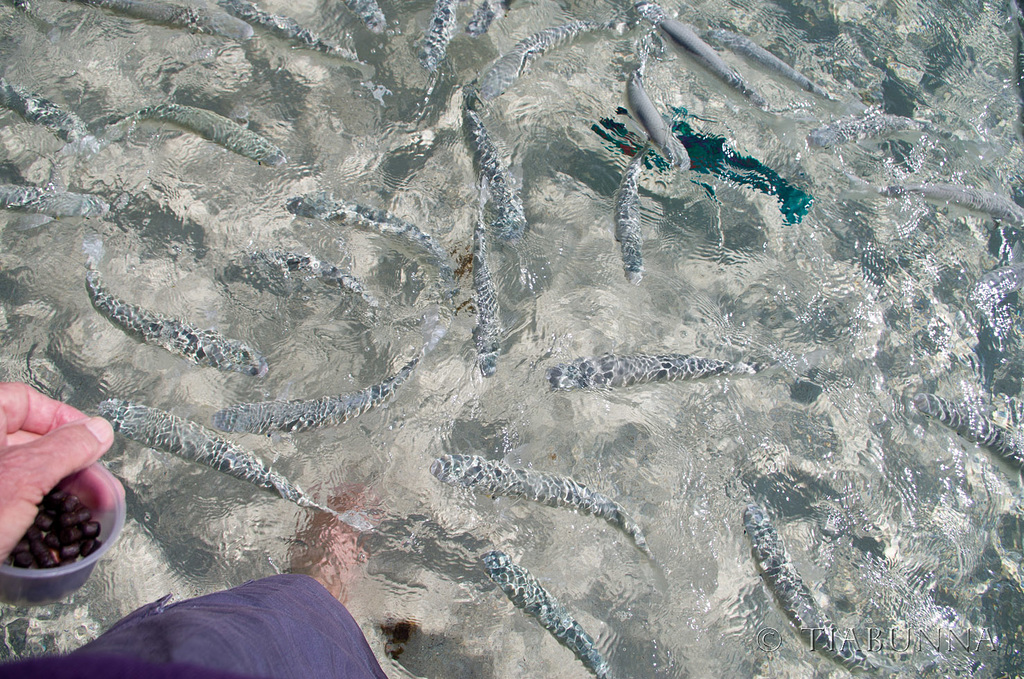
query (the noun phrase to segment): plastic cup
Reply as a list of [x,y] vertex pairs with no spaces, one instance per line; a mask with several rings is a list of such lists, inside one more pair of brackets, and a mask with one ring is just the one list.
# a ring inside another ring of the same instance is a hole
[[55,568],[41,569],[16,567],[8,564],[0,565],[0,600],[15,605],[40,605],[58,601],[80,588],[88,578],[96,564],[115,542],[123,527],[126,515],[125,493],[122,484],[103,466],[98,462],[63,479],[56,487],[77,496],[85,507],[90,508],[92,519],[100,523],[100,532],[98,537],[102,542],[101,546],[88,556]]

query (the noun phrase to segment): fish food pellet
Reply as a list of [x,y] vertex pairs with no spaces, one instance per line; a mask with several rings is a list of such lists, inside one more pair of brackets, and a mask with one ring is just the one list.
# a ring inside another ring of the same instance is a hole
[[45,496],[33,523],[8,557],[6,563],[21,568],[51,568],[66,564],[87,556],[100,547],[102,543],[97,538],[100,532],[100,524],[92,518],[91,511],[74,495],[62,490],[54,490]]

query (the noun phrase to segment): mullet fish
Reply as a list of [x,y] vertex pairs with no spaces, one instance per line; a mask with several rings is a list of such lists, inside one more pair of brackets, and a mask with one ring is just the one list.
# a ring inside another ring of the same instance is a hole
[[688,53],[714,76],[738,92],[756,106],[764,110],[768,110],[768,102],[757,92],[734,70],[725,63],[714,49],[700,38],[693,27],[669,17],[659,5],[641,0],[634,5],[639,14],[656,26],[673,42]]
[[599,357],[581,358],[569,364],[560,364],[548,369],[546,376],[553,389],[620,387],[657,381],[668,381],[684,379],[695,379],[724,374],[753,374],[761,370],[761,365],[741,362],[735,363],[681,354],[651,355],[630,355],[622,356],[607,354]]
[[1024,467],[1024,452],[1012,433],[995,425],[984,413],[968,403],[956,403],[929,393],[918,393],[912,401],[918,411],[941,422],[955,431],[960,436],[974,443],[985,446],[1009,461]]
[[671,165],[687,170],[691,167],[690,159],[685,147],[672,133],[672,128],[661,114],[657,111],[643,86],[643,66],[632,73],[627,84],[627,101],[635,117],[643,127],[651,141]]
[[472,101],[477,95],[471,91],[467,91],[463,109],[463,123],[476,159],[480,174],[490,196],[494,217],[490,223],[498,238],[509,241],[521,238],[527,226],[525,214],[520,194],[514,187],[509,173],[479,115],[472,107]]
[[810,146],[828,148],[838,146],[851,141],[880,137],[897,132],[906,131],[923,131],[926,127],[925,123],[911,118],[883,113],[878,111],[872,111],[863,115],[850,117],[811,131],[807,137],[807,142]]
[[226,10],[244,21],[262,26],[272,33],[286,40],[291,41],[310,49],[362,63],[354,53],[347,49],[335,44],[325,41],[307,29],[302,27],[291,17],[269,13],[261,9],[253,3],[243,0],[218,0],[219,4]]
[[297,273],[309,278],[318,278],[327,283],[336,283],[342,288],[359,295],[371,306],[377,306],[377,300],[367,293],[362,283],[350,274],[337,266],[322,261],[310,255],[306,254],[273,250],[260,250],[247,253],[252,264],[265,266],[275,269],[287,277],[291,274]]
[[423,232],[415,225],[400,219],[385,211],[341,200],[334,200],[322,193],[291,197],[286,203],[286,209],[294,215],[323,220],[335,220],[345,223],[349,222],[374,229],[382,233],[402,238],[427,251],[438,268],[441,281],[449,297],[454,297],[458,289],[450,256],[431,235]]
[[90,267],[86,276],[87,288],[94,307],[125,331],[138,335],[147,343],[157,345],[200,364],[260,377],[267,373],[269,367],[264,357],[241,341],[228,339],[213,330],[202,330],[178,320],[161,318],[149,311],[123,301],[110,294],[103,285],[98,271]]
[[486,259],[487,255],[485,227],[481,217],[474,231],[473,269],[474,299],[477,309],[477,324],[474,329],[473,334],[477,350],[477,360],[482,374],[485,378],[494,375],[500,347],[499,342],[501,331],[496,291]]
[[428,24],[428,28],[419,52],[419,58],[422,65],[426,70],[433,72],[445,57],[447,46],[455,34],[456,26],[456,0],[435,0],[434,8]]
[[788,79],[807,91],[829,99],[829,94],[802,74],[773,54],[755,43],[747,37],[722,29],[713,29],[707,33],[709,38],[771,71]]
[[30,122],[45,126],[66,142],[73,143],[89,135],[86,124],[75,114],[64,110],[53,102],[31,92],[0,77],[0,105],[14,111]]
[[223,431],[263,433],[273,430],[293,432],[340,424],[356,417],[383,403],[394,394],[398,387],[407,380],[420,360],[417,356],[404,366],[398,373],[382,382],[357,392],[339,396],[330,396],[314,400],[274,401],[241,404],[217,411],[212,418],[213,426]]
[[609,664],[601,655],[593,639],[586,633],[563,605],[543,588],[540,584],[527,570],[516,564],[504,552],[493,550],[483,555],[482,559],[489,577],[497,584],[516,607],[533,616],[563,645],[573,652],[580,661],[600,679],[609,677]]
[[1024,223],[1024,209],[1007,197],[972,187],[940,183],[891,185],[877,189],[878,194],[889,197],[897,197],[909,194],[918,194],[931,201],[942,203],[952,203],[970,210],[986,214],[995,219],[1019,226]]
[[604,519],[630,536],[640,551],[653,560],[653,556],[640,526],[628,515],[623,507],[606,496],[590,489],[570,478],[524,469],[513,468],[500,461],[491,461],[475,455],[446,455],[432,462],[429,472],[441,481],[450,485],[471,488],[474,492],[513,497],[522,497],[551,507],[569,507]]
[[76,0],[81,3],[104,8],[135,18],[166,25],[183,28],[195,33],[214,34],[241,41],[247,40],[253,36],[253,28],[243,21],[227,14],[202,5],[191,4],[181,5],[159,0]]
[[263,164],[277,167],[287,162],[283,152],[268,140],[234,121],[209,110],[177,104],[165,104],[141,109],[125,117],[126,120],[153,119],[174,123],[234,152]]
[[579,34],[599,29],[604,26],[595,22],[578,20],[562,25],[542,30],[520,41],[507,53],[501,56],[482,77],[480,83],[479,98],[488,102],[500,95],[523,73],[530,63],[540,56],[547,50],[574,38]]
[[789,558],[779,535],[762,509],[751,503],[745,510],[743,516],[745,530],[752,542],[754,556],[763,578],[785,613],[799,630],[815,630],[813,645],[829,655],[841,664],[851,669],[871,667],[864,653],[848,643],[830,642],[834,638],[835,627],[824,615]]
[[53,217],[74,216],[88,217],[105,215],[109,209],[109,204],[99,196],[27,186],[0,184],[0,207],[28,212],[45,214]]
[[646,145],[636,153],[624,172],[615,197],[615,238],[620,244],[622,258],[626,277],[632,284],[639,284],[643,276],[642,239],[638,190],[639,178],[644,166],[644,158],[649,150]]
[[204,427],[161,410],[118,399],[111,399],[98,404],[99,414],[112,423],[114,431],[138,443],[202,464],[263,489],[278,493],[281,497],[300,506],[326,512],[360,531],[370,530],[372,526],[366,518],[353,511],[340,513],[317,503],[289,480],[266,466],[253,454],[219,437]]
[[386,19],[376,0],[343,0],[346,7],[360,18],[371,32],[378,34],[383,33],[386,27]]
[[466,32],[473,37],[478,37],[487,32],[493,21],[503,16],[508,7],[508,0],[482,0],[469,21],[466,28]]

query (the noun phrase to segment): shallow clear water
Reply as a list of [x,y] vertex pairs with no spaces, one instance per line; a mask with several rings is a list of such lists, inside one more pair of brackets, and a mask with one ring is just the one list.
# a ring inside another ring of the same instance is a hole
[[[644,172],[640,183],[646,273],[639,287],[627,283],[613,232],[613,195],[627,160],[591,129],[623,104],[642,29],[587,34],[548,53],[484,111],[485,123],[519,178],[530,230],[519,244],[492,243],[490,255],[505,330],[496,376],[484,380],[475,365],[472,306],[459,306],[444,337],[390,403],[336,428],[275,436],[227,435],[331,506],[380,506],[382,523],[355,548],[352,536],[311,512],[218,473],[120,439],[105,459],[127,488],[129,515],[124,534],[83,589],[65,602],[29,610],[0,605],[0,659],[72,650],[138,606],[171,592],[184,598],[323,560],[390,676],[587,676],[587,670],[488,581],[478,557],[494,547],[508,552],[578,617],[620,676],[807,676],[845,673],[794,630],[759,577],[740,514],[751,500],[766,507],[812,593],[841,629],[990,634],[996,648],[887,651],[880,656],[905,676],[997,676],[1022,672],[1020,563],[1024,530],[1018,471],[911,409],[908,399],[920,390],[1004,406],[1021,389],[1021,341],[1015,329],[996,350],[967,294],[977,277],[1005,261],[1000,245],[1018,234],[956,207],[876,197],[852,186],[847,173],[876,184],[933,181],[969,184],[1008,196],[1018,190],[1022,160],[1014,60],[1016,31],[1004,3],[713,2],[679,8],[681,21],[740,31],[785,59],[836,96],[825,102],[722,52],[772,103],[768,114],[730,93],[670,46],[651,55],[646,85],[658,107],[686,109],[692,129],[720,138],[814,198],[806,218],[787,224],[775,197],[714,175]],[[200,106],[241,120],[282,148],[289,163],[268,168],[168,124],[141,121],[93,153],[66,154],[52,133],[7,111],[0,115],[0,181],[45,184],[56,161],[71,190],[101,194],[115,207],[104,218],[66,218],[30,229],[18,212],[0,213],[0,379],[38,381],[88,413],[105,397],[129,398],[207,424],[214,411],[237,402],[348,393],[380,381],[416,354],[422,342],[421,316],[438,304],[435,268],[412,247],[365,229],[293,216],[283,208],[288,197],[320,190],[387,210],[429,232],[460,262],[470,254],[479,191],[460,116],[463,87],[525,35],[578,17],[606,21],[626,13],[616,2],[519,2],[480,39],[463,33],[473,7],[459,6],[460,28],[436,77],[421,69],[417,54],[432,2],[381,2],[390,31],[374,36],[338,2],[263,3],[358,53],[367,66],[295,48],[260,29],[245,43],[154,25],[79,4],[34,0],[32,16],[0,8],[3,75],[94,121],[165,101]],[[593,516],[444,487],[427,470],[444,453],[473,453],[572,477],[614,497],[638,519],[665,571],[665,586],[628,538]],[[106,251],[100,266],[109,289],[130,302],[246,340],[266,353],[271,370],[263,380],[199,366],[127,336],[93,309],[85,290],[83,240],[99,235]],[[550,392],[543,374],[556,363],[604,353],[688,353],[730,360],[780,361],[762,374],[593,392]],[[256,247],[301,250],[352,269],[380,306],[314,281],[275,286],[245,273],[243,252]],[[936,131],[817,150],[805,146],[807,132],[866,106],[930,121]],[[380,626],[408,619],[419,629],[397,660],[389,658]],[[758,630],[779,629],[783,645],[770,653],[758,647]],[[472,298],[472,277],[465,272],[453,308]],[[365,558],[341,573],[334,565],[358,550]]]

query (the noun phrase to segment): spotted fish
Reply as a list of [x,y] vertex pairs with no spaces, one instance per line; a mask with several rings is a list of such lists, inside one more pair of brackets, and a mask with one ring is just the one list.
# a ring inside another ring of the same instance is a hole
[[287,162],[283,152],[263,137],[230,119],[209,110],[177,104],[166,104],[144,108],[127,116],[125,120],[151,119],[171,122],[191,131],[234,152],[263,164],[277,167]]
[[88,136],[88,130],[84,122],[75,114],[63,109],[53,102],[29,91],[0,77],[0,105],[13,110],[28,121],[45,126],[66,142],[75,142]]
[[250,261],[257,266],[264,266],[274,269],[287,277],[293,274],[299,274],[309,278],[318,278],[327,283],[336,283],[340,287],[360,296],[371,306],[377,306],[377,300],[369,295],[360,281],[347,272],[332,264],[327,263],[307,254],[274,250],[259,250],[248,253]]
[[477,97],[473,91],[467,91],[463,111],[463,123],[476,159],[481,178],[485,184],[490,197],[493,214],[491,224],[497,238],[508,241],[517,240],[522,237],[527,225],[523,204],[519,192],[514,186],[509,172],[479,115],[472,107],[472,101]]
[[801,73],[793,68],[770,52],[755,43],[747,37],[722,29],[714,29],[706,33],[708,37],[715,42],[759,64],[765,68],[790,80],[805,90],[826,98],[830,98],[829,94]]
[[435,0],[434,8],[428,24],[428,28],[419,52],[419,58],[422,65],[427,71],[434,72],[445,56],[447,47],[455,33],[456,27],[456,8],[457,0]]
[[908,194],[916,194],[934,202],[955,204],[970,210],[989,215],[994,219],[1017,225],[1024,224],[1024,209],[1009,198],[973,187],[940,183],[927,183],[923,184],[911,184],[893,185],[877,188],[878,194],[889,197],[899,197]]
[[630,355],[622,356],[607,354],[599,357],[581,358],[569,364],[560,364],[548,369],[546,376],[553,389],[620,387],[657,381],[667,381],[683,379],[695,379],[724,374],[753,374],[761,370],[761,365],[741,362],[735,363],[681,354],[651,355]]
[[111,295],[103,285],[98,271],[90,267],[86,276],[87,288],[94,307],[109,318],[113,323],[126,331],[140,336],[145,342],[157,345],[187,358],[199,364],[261,377],[267,373],[269,367],[264,357],[241,341],[228,339],[213,330],[202,330],[178,320],[161,318],[149,311],[127,303]]
[[502,590],[514,605],[535,618],[563,645],[573,652],[580,661],[600,679],[604,679],[609,676],[609,665],[599,652],[593,639],[589,636],[561,603],[545,590],[527,570],[516,564],[504,552],[493,550],[483,555],[482,559],[488,575]]
[[643,65],[632,73],[627,84],[627,101],[635,117],[644,128],[651,141],[659,151],[672,166],[687,170],[691,167],[690,159],[685,147],[672,133],[672,128],[653,104],[643,85]]
[[642,240],[639,199],[638,192],[639,178],[644,166],[644,158],[647,154],[648,146],[644,146],[633,158],[627,167],[620,182],[615,199],[615,238],[620,244],[623,263],[626,277],[631,283],[640,284],[644,270],[642,252]]
[[660,6],[645,0],[641,0],[634,5],[640,15],[655,25],[674,43],[688,53],[710,73],[746,98],[757,107],[768,110],[768,102],[757,92],[733,69],[726,64],[714,49],[700,38],[693,27],[668,16]]
[[926,129],[926,123],[911,118],[883,113],[876,110],[863,115],[850,117],[811,131],[807,137],[807,142],[810,146],[828,148],[838,146],[851,141],[880,137],[902,131],[922,131]]
[[100,196],[26,186],[4,184],[0,186],[0,207],[28,212],[45,214],[53,217],[72,216],[92,217],[107,214],[110,205]]
[[322,193],[291,197],[286,204],[286,209],[294,215],[323,220],[335,220],[345,223],[349,222],[374,229],[382,233],[402,238],[427,251],[438,268],[441,281],[449,298],[454,297],[458,289],[450,256],[431,235],[423,232],[415,225],[400,219],[385,211],[341,200],[334,200]]
[[291,17],[269,13],[261,9],[256,5],[246,0],[218,0],[220,6],[240,19],[263,27],[272,33],[286,40],[291,41],[310,49],[362,63],[353,52],[336,44],[325,41],[309,30],[302,27]]
[[583,33],[601,29],[602,25],[594,22],[577,20],[566,24],[542,30],[520,41],[507,53],[501,56],[480,79],[479,98],[487,102],[500,95],[523,73],[530,63],[549,49],[568,41]]
[[384,15],[376,0],[343,0],[348,9],[360,18],[370,31],[378,34],[383,33],[386,28],[386,20]]
[[247,40],[253,36],[253,28],[243,21],[223,12],[199,4],[176,4],[159,0],[76,0],[81,3],[104,8],[135,18],[166,25],[183,28],[195,33],[214,34],[242,41]]
[[372,526],[366,517],[351,511],[340,513],[317,503],[289,480],[266,466],[253,454],[219,437],[205,427],[158,409],[118,399],[111,399],[98,404],[99,414],[112,423],[114,431],[135,442],[202,464],[263,489],[278,493],[281,497],[304,507],[326,512],[360,531],[370,530]]
[[340,424],[354,418],[383,403],[393,395],[399,386],[407,380],[420,360],[418,356],[404,366],[399,372],[380,383],[354,393],[338,396],[330,396],[314,400],[274,401],[240,404],[217,411],[212,418],[213,426],[223,431],[245,431],[255,433],[266,433],[271,430],[277,430],[293,432]]
[[631,537],[640,551],[653,560],[653,556],[640,526],[628,515],[623,507],[606,496],[590,489],[572,479],[525,469],[515,469],[500,461],[491,461],[475,455],[446,455],[432,462],[430,472],[441,481],[450,485],[466,487],[479,493],[524,498],[552,507],[569,507],[604,519],[622,530]]
[[508,8],[508,0],[482,0],[467,24],[466,31],[471,37],[478,37],[487,32],[491,24],[497,19],[502,17]]
[[972,301],[979,305],[986,314],[991,318],[995,313],[997,305],[1010,293],[1024,286],[1024,248],[1019,241],[1012,250],[1009,264],[986,273],[973,286],[969,295]]
[[789,558],[779,535],[762,509],[751,503],[746,508],[743,515],[745,530],[752,542],[754,556],[763,578],[786,614],[800,631],[801,635],[809,633],[802,630],[818,629],[813,646],[848,668],[867,668],[872,666],[862,651],[849,642],[840,644],[841,635],[835,635],[836,642],[829,644],[830,636],[834,634],[835,627],[824,615]]
[[474,299],[477,309],[477,324],[474,329],[473,333],[477,351],[477,361],[484,378],[495,374],[497,360],[500,348],[499,343],[501,331],[496,291],[487,262],[486,237],[483,220],[479,219],[474,232],[473,269]]
[[926,415],[936,419],[955,430],[957,434],[974,443],[985,446],[1018,466],[1024,466],[1024,452],[1020,442],[1011,431],[996,426],[984,413],[967,403],[956,403],[929,393],[918,393],[912,401],[916,409]]

